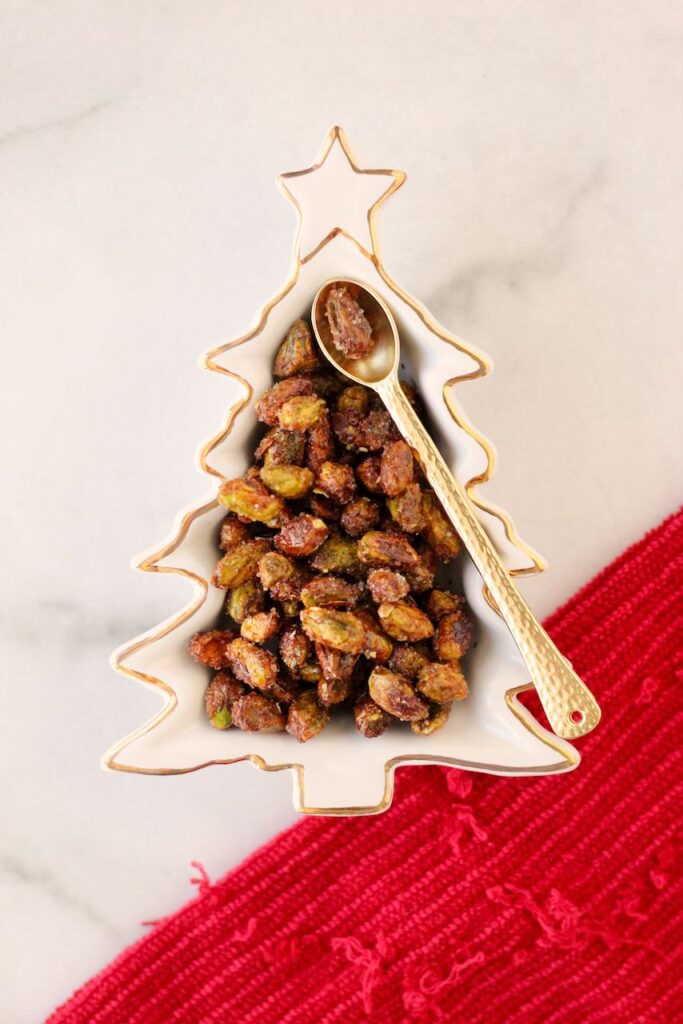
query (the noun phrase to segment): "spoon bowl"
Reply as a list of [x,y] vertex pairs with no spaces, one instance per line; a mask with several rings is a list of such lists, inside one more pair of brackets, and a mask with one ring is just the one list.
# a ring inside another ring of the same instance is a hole
[[[397,373],[400,354],[400,345],[397,327],[390,311],[378,295],[360,282],[347,279],[333,279],[326,282],[318,291],[314,299],[312,309],[312,322],[315,335],[328,360],[341,372],[355,383],[375,387],[389,377]],[[374,344],[370,355],[360,359],[350,359],[334,344],[326,314],[327,303],[330,291],[343,286],[360,305],[371,327]]]

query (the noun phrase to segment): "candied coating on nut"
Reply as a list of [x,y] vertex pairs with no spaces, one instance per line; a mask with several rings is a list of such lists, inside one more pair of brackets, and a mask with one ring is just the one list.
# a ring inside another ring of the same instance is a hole
[[336,448],[334,435],[332,431],[330,417],[327,411],[322,414],[308,430],[305,448],[305,464],[315,475],[325,461],[333,459]]
[[445,515],[435,495],[429,491],[424,491],[422,497],[422,513],[425,524],[422,530],[422,535],[439,559],[446,562],[456,557],[460,550],[460,540],[457,533]]
[[329,535],[329,529],[323,520],[305,513],[301,513],[286,524],[275,537],[275,545],[283,553],[292,557],[305,557],[310,555],[319,548]]
[[312,640],[346,653],[359,654],[363,651],[365,640],[365,629],[363,623],[354,613],[324,608],[307,608],[300,613],[302,627],[307,636]]
[[349,502],[345,507],[341,516],[341,526],[351,537],[358,537],[371,530],[378,524],[381,515],[378,503],[367,497],[361,497]]
[[406,643],[399,643],[394,645],[394,649],[388,663],[392,670],[411,679],[416,679],[421,669],[431,661],[421,647]]
[[367,413],[373,394],[372,390],[362,385],[354,385],[344,388],[337,398],[336,405],[336,410],[342,412],[349,409],[353,409],[362,414]]
[[231,630],[212,630],[194,634],[191,638],[188,645],[189,652],[195,660],[208,667],[216,670],[228,668],[230,664],[229,646],[235,635]]
[[372,738],[382,735],[390,723],[390,717],[367,693],[363,693],[356,700],[353,711],[356,728],[361,734],[368,738]]
[[221,524],[219,545],[222,551],[226,552],[243,542],[251,539],[251,533],[248,525],[243,523],[232,514],[228,514]]
[[402,439],[393,442],[386,447],[381,455],[380,482],[384,493],[389,496],[399,495],[407,486],[413,482],[413,454],[408,444]]
[[310,641],[303,631],[298,625],[293,624],[286,627],[282,632],[279,639],[279,649],[280,659],[293,677],[298,678],[302,668],[311,658],[312,646]]
[[241,624],[240,633],[243,638],[257,644],[263,644],[278,632],[280,625],[280,617],[275,607],[265,611],[257,612],[246,617]]
[[241,624],[247,617],[263,610],[265,606],[265,593],[258,579],[254,578],[228,591],[225,604],[225,612],[234,622]]
[[213,677],[209,683],[205,692],[205,709],[212,726],[218,729],[228,729],[232,723],[231,707],[235,700],[246,692],[246,687],[226,671],[219,671]]
[[467,695],[468,691],[467,683],[457,662],[433,663],[425,666],[418,672],[417,688],[423,695],[438,704],[450,703],[451,701],[464,699]]
[[305,432],[287,430],[281,427],[272,427],[264,436],[255,450],[254,456],[256,460],[263,460],[264,466],[279,465],[302,465],[304,461],[306,445],[306,436]]
[[380,478],[381,466],[381,455],[373,454],[366,457],[360,461],[356,467],[356,475],[363,486],[369,491],[374,494],[382,494],[382,487]]
[[422,510],[422,494],[419,484],[411,482],[398,496],[387,499],[387,507],[395,523],[404,531],[408,533],[418,533],[424,528],[425,522]]
[[423,546],[419,546],[415,548],[418,550],[419,560],[417,566],[405,573],[412,591],[421,593],[431,589],[433,585],[437,565],[435,556],[429,547]]
[[431,591],[426,600],[425,606],[428,613],[432,618],[438,620],[445,615],[451,613],[459,612],[465,602],[462,596],[438,588]]
[[325,310],[333,343],[348,359],[360,359],[370,355],[375,343],[372,337],[372,329],[359,303],[345,286],[329,289]]
[[318,572],[327,573],[345,573],[351,575],[357,575],[362,567],[358,555],[358,545],[355,540],[334,534],[330,536],[316,552],[310,563],[311,567]]
[[362,451],[377,452],[384,448],[389,442],[397,439],[398,432],[390,415],[385,409],[377,409],[371,410],[366,414],[362,414],[356,409],[349,408],[333,413],[331,418],[332,430],[342,444],[353,451]]
[[326,402],[315,394],[301,395],[291,398],[280,407],[278,414],[278,422],[284,428],[290,430],[303,431],[313,426],[326,411]]
[[309,690],[303,692],[290,706],[288,712],[286,730],[300,742],[306,742],[322,731],[329,721],[329,711],[321,705],[317,698],[315,691]]
[[360,540],[358,544],[358,557],[362,563],[375,567],[387,567],[399,570],[415,570],[420,562],[419,556],[413,546],[401,535],[384,531],[368,531]]
[[362,591],[360,584],[332,574],[324,574],[313,579],[302,588],[300,598],[305,607],[325,607],[349,609],[355,606],[361,597]]
[[294,397],[314,394],[313,385],[310,379],[306,377],[292,377],[276,384],[265,392],[263,396],[258,400],[255,406],[256,415],[261,422],[273,427],[277,426],[279,422],[279,411],[284,404]]
[[383,663],[389,660],[393,649],[393,643],[383,631],[374,614],[366,607],[355,611],[356,616],[363,624],[365,631],[363,653],[366,658],[377,663]]
[[328,522],[336,524],[340,522],[342,514],[342,507],[337,503],[323,494],[314,493],[309,496],[308,502],[311,512],[318,517]]
[[426,718],[429,712],[429,706],[414,690],[409,680],[382,666],[377,666],[372,670],[368,682],[369,693],[372,699],[384,710],[390,715],[404,721],[413,721]]
[[356,485],[352,467],[331,461],[325,461],[320,467],[316,476],[316,489],[340,504],[347,504],[355,495]]
[[276,519],[283,509],[283,503],[279,497],[268,492],[266,486],[260,486],[254,481],[243,478],[239,478],[225,482],[220,488],[218,497],[219,501],[240,517],[257,522],[268,523]]
[[370,572],[367,578],[367,585],[373,601],[379,604],[390,601],[391,602],[399,601],[409,593],[410,587],[405,577],[398,572],[388,569],[377,569]]
[[265,465],[260,472],[260,477],[270,491],[283,498],[290,499],[300,499],[311,489],[315,478],[313,473],[307,468],[291,464],[276,464],[274,465]]
[[386,602],[378,607],[378,615],[383,628],[389,636],[400,641],[415,642],[429,638],[434,635],[434,627],[428,616],[415,605],[404,601]]
[[286,722],[285,716],[274,701],[252,691],[234,701],[231,708],[233,723],[237,728],[247,732],[279,732],[284,731]]
[[295,321],[289,329],[276,354],[273,366],[274,377],[286,378],[315,371],[321,367],[321,359],[314,344],[310,328],[306,321],[300,319]]
[[[315,655],[320,668],[323,679],[329,682],[340,680],[346,683],[352,683],[355,667],[360,655],[342,652],[321,643],[315,643]],[[333,700],[325,702],[332,703],[338,702]],[[339,696],[339,700],[346,699]]]
[[474,625],[471,617],[465,609],[461,608],[457,611],[443,615],[437,625],[433,641],[435,653],[438,661],[459,661],[467,653],[471,646],[474,632]]
[[266,538],[259,538],[252,540],[246,541],[229,550],[217,564],[212,577],[212,584],[220,589],[233,589],[255,577],[259,560],[264,555],[271,550],[272,542]]
[[273,599],[282,603],[289,602],[298,602],[299,595],[302,587],[308,580],[302,571],[292,559],[278,552],[269,551],[259,559],[257,566],[258,577],[264,589],[268,591]]
[[446,723],[450,715],[451,709],[451,705],[435,705],[430,708],[428,717],[421,720],[410,722],[410,729],[417,735],[429,735],[443,727]]
[[328,365],[329,372],[320,372],[310,375],[310,379],[313,387],[314,393],[332,405],[336,397],[343,389],[347,379],[337,371],[333,371]]
[[[341,703],[346,700],[352,695],[354,687],[352,678],[345,678],[339,675],[332,678],[327,678],[323,675],[319,680],[317,686],[317,695],[321,704],[326,707]],[[340,655],[344,658],[350,658],[355,656],[347,655]]]
[[237,638],[230,643],[227,648],[228,652],[229,666],[236,677],[241,681],[263,691],[267,692],[275,682],[277,675],[277,659],[270,652],[243,638]]

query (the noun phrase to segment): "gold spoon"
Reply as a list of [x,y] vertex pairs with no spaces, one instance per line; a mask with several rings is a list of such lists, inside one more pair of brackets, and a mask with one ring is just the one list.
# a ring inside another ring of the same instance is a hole
[[[527,666],[550,724],[557,735],[566,738],[577,738],[591,731],[600,721],[600,708],[589,690],[572,669],[570,662],[562,656],[533,614],[511,579],[488,535],[481,525],[464,490],[456,480],[401,389],[397,374],[400,356],[400,343],[396,324],[384,301],[368,287],[352,280],[335,279],[324,284],[316,294],[312,308],[313,330],[324,354],[335,367],[353,382],[370,387],[379,395],[403,437],[410,446],[447,515],[458,532],[500,612]],[[326,301],[330,288],[344,286],[359,302],[372,329],[374,349],[366,358],[350,360],[334,345],[326,315]]]

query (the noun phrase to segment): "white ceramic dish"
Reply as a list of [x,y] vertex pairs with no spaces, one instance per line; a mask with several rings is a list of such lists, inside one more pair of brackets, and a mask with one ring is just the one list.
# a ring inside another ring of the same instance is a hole
[[[187,640],[196,631],[214,628],[224,596],[207,582],[217,560],[217,529],[225,511],[215,501],[216,481],[208,499],[179,516],[167,543],[134,561],[142,571],[170,571],[188,578],[190,602],[172,618],[121,647],[111,658],[116,670],[159,691],[165,703],[159,715],[105,753],[103,764],[107,769],[156,774],[173,774],[248,759],[265,770],[292,770],[295,806],[303,812],[326,814],[376,813],[390,806],[395,766],[428,761],[496,774],[529,775],[572,770],[580,761],[575,748],[542,728],[517,701],[517,694],[528,685],[528,673],[503,622],[485,599],[481,579],[466,554],[460,556],[460,582],[478,622],[478,643],[465,664],[471,696],[456,707],[445,728],[425,738],[397,726],[371,741],[356,733],[349,718],[336,719],[314,740],[302,746],[287,734],[246,734],[234,729],[218,732],[207,722],[202,703],[208,673],[187,654]],[[310,313],[312,299],[322,282],[336,276],[361,280],[381,295],[393,312],[401,333],[404,375],[414,381],[427,404],[431,430],[444,457],[479,508],[480,518],[508,568],[515,573],[540,571],[541,561],[516,535],[507,515],[485,504],[474,488],[489,477],[491,448],[466,421],[453,395],[455,384],[487,374],[491,366],[483,356],[448,333],[386,274],[377,251],[374,217],[380,205],[405,179],[396,171],[362,171],[353,161],[341,129],[331,130],[317,165],[281,178],[281,186],[300,212],[292,274],[281,291],[266,305],[250,333],[208,354],[205,365],[221,374],[229,413],[225,428],[199,451],[200,466],[215,477],[235,477],[248,467],[257,427],[252,404],[271,383],[273,355],[292,320]]]

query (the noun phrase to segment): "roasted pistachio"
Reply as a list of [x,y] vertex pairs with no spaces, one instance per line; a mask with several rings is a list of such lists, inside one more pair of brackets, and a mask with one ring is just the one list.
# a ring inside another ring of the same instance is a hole
[[350,466],[329,461],[325,461],[321,466],[316,476],[316,489],[341,504],[346,504],[351,501],[355,494],[356,486],[353,470]]
[[282,602],[297,601],[302,587],[306,581],[304,574],[292,559],[283,554],[273,551],[268,551],[259,560],[257,566],[258,577],[264,589],[270,593],[273,599]]
[[324,521],[306,513],[303,513],[295,517],[282,528],[275,538],[275,545],[283,553],[292,557],[305,557],[310,555],[319,548],[329,535],[329,529]]
[[270,426],[277,426],[279,422],[279,412],[283,405],[294,397],[310,395],[314,395],[312,381],[306,377],[293,377],[276,384],[267,391],[256,404],[255,408],[258,419]]
[[429,617],[416,606],[405,601],[385,602],[378,607],[378,615],[383,628],[392,638],[401,641],[416,642],[434,636],[434,627]]
[[321,360],[313,341],[310,328],[304,320],[299,319],[293,323],[281,344],[275,357],[273,368],[274,376],[281,378],[286,378],[315,371],[321,364]]
[[188,644],[189,652],[195,660],[208,667],[216,670],[226,668],[230,666],[229,646],[234,637],[234,633],[228,630],[213,630],[197,633],[192,636]]
[[271,550],[272,545],[270,539],[261,538],[244,542],[229,550],[218,563],[212,577],[213,584],[220,589],[233,589],[255,577],[259,560],[264,555]]
[[367,580],[367,585],[373,600],[378,604],[389,601],[399,601],[409,593],[410,588],[406,578],[399,573],[388,569],[376,569],[369,573]]
[[310,608],[302,611],[300,616],[302,627],[307,636],[312,640],[346,653],[359,654],[363,651],[365,640],[365,628],[360,619],[352,613],[323,608]]
[[377,666],[371,672],[368,683],[370,697],[384,710],[389,714],[403,721],[412,721],[426,718],[429,712],[429,708],[427,704],[415,691],[408,680],[401,676],[382,666]]
[[300,742],[306,742],[323,730],[329,720],[329,711],[320,704],[314,691],[308,690],[301,694],[289,707],[286,730]]
[[394,671],[411,679],[416,679],[420,670],[431,661],[421,647],[405,643],[399,643],[394,645],[393,651],[388,663],[390,668]]
[[438,620],[444,615],[460,611],[464,603],[464,598],[460,595],[455,594],[441,589],[435,589],[430,592],[427,598],[425,607],[429,615],[434,619]]
[[305,452],[306,465],[312,472],[317,473],[324,462],[333,459],[335,452],[335,441],[331,427],[329,414],[325,411],[308,430]]
[[373,393],[370,389],[361,385],[353,385],[345,388],[339,395],[336,402],[336,410],[343,412],[352,409],[364,415],[368,410]]
[[350,609],[358,603],[362,592],[359,584],[331,574],[324,574],[313,579],[302,589],[300,597],[305,607],[324,607]]
[[273,654],[242,638],[237,638],[228,645],[229,666],[236,677],[241,681],[263,691],[267,692],[276,680],[277,674],[277,661]]
[[241,624],[240,633],[243,638],[254,643],[263,644],[278,632],[280,625],[280,617],[276,609],[272,608],[267,611],[260,611],[246,617]]
[[218,671],[208,685],[205,694],[205,706],[207,715],[212,725],[219,729],[228,729],[232,723],[231,707],[235,700],[246,692],[246,687],[226,671]]
[[417,735],[429,735],[443,727],[446,723],[450,715],[450,705],[436,705],[430,707],[428,718],[410,722],[411,730]]
[[344,573],[355,576],[362,568],[358,557],[358,545],[355,540],[338,535],[331,535],[316,552],[310,563],[314,570],[324,573]]
[[252,538],[248,525],[241,522],[236,516],[230,514],[225,517],[220,528],[220,537],[219,546],[225,553],[239,544]]
[[250,692],[239,698],[232,704],[231,711],[234,725],[245,732],[279,732],[284,731],[286,720],[284,715],[275,702],[255,692]]
[[380,476],[381,470],[381,456],[374,454],[368,456],[359,463],[356,468],[356,475],[366,489],[374,494],[382,494],[382,488]]
[[380,481],[383,492],[389,496],[399,495],[407,486],[413,482],[413,456],[409,445],[402,439],[390,443],[384,450],[381,457]]
[[270,494],[265,487],[261,489],[252,481],[242,478],[225,482],[219,490],[219,501],[236,514],[249,520],[266,523],[270,522],[276,519],[283,509],[283,504],[281,499],[275,495]]
[[428,490],[422,493],[422,513],[425,524],[422,529],[422,535],[440,560],[445,561],[453,559],[460,551],[460,540],[454,528],[445,515],[435,495]]
[[278,413],[278,422],[284,429],[303,431],[313,426],[326,410],[326,402],[315,394],[294,396],[281,406]]
[[437,625],[433,643],[436,656],[439,661],[457,661],[464,656],[470,648],[473,637],[473,622],[466,609],[462,608],[455,612],[448,613],[442,616]]
[[390,658],[393,648],[393,643],[382,629],[375,615],[368,608],[356,609],[355,614],[363,623],[365,630],[363,653],[366,658],[377,663],[384,663]]
[[337,700],[325,700],[324,703],[334,703],[344,699],[350,692],[350,686],[352,682],[355,668],[359,655],[342,652],[321,643],[315,643],[315,655],[321,670],[322,678],[331,684],[338,680],[349,685],[344,696],[339,696]]
[[268,431],[259,444],[255,452],[255,457],[258,461],[262,458],[264,466],[281,465],[302,465],[304,461],[306,442],[306,436],[305,432],[287,430],[281,427],[273,427]]
[[346,287],[334,287],[329,291],[325,311],[334,345],[350,359],[359,359],[369,355],[374,346],[371,327],[359,303]]
[[302,498],[312,487],[314,480],[314,475],[309,469],[295,465],[278,464],[276,465],[265,465],[260,472],[261,478],[270,491],[283,498],[292,499]]
[[419,484],[413,483],[408,485],[399,495],[387,500],[387,507],[393,519],[400,528],[408,533],[418,533],[423,529],[425,522],[422,510],[422,494]]
[[353,712],[356,727],[361,734],[369,738],[380,736],[386,729],[390,721],[390,716],[365,692],[358,697],[355,703]]
[[373,567],[387,567],[403,571],[415,570],[420,565],[420,559],[415,549],[402,535],[381,531],[368,531],[360,540],[358,544],[358,556],[362,562]]
[[467,684],[457,662],[434,663],[423,666],[418,673],[417,688],[423,695],[438,704],[450,703],[451,701],[464,699],[468,692]]
[[226,614],[237,623],[241,624],[247,617],[263,610],[265,603],[265,595],[262,587],[258,579],[254,578],[228,591],[225,606]]
[[325,495],[317,493],[312,493],[309,497],[308,504],[312,513],[316,516],[331,524],[340,522],[342,511],[342,506]]
[[380,517],[380,509],[376,502],[366,496],[351,501],[345,507],[341,516],[341,525],[348,534],[354,537],[358,537],[371,530],[378,524]]
[[311,644],[308,638],[298,625],[293,624],[286,627],[282,632],[279,639],[279,652],[281,660],[294,678],[299,678],[301,667],[311,658]]

